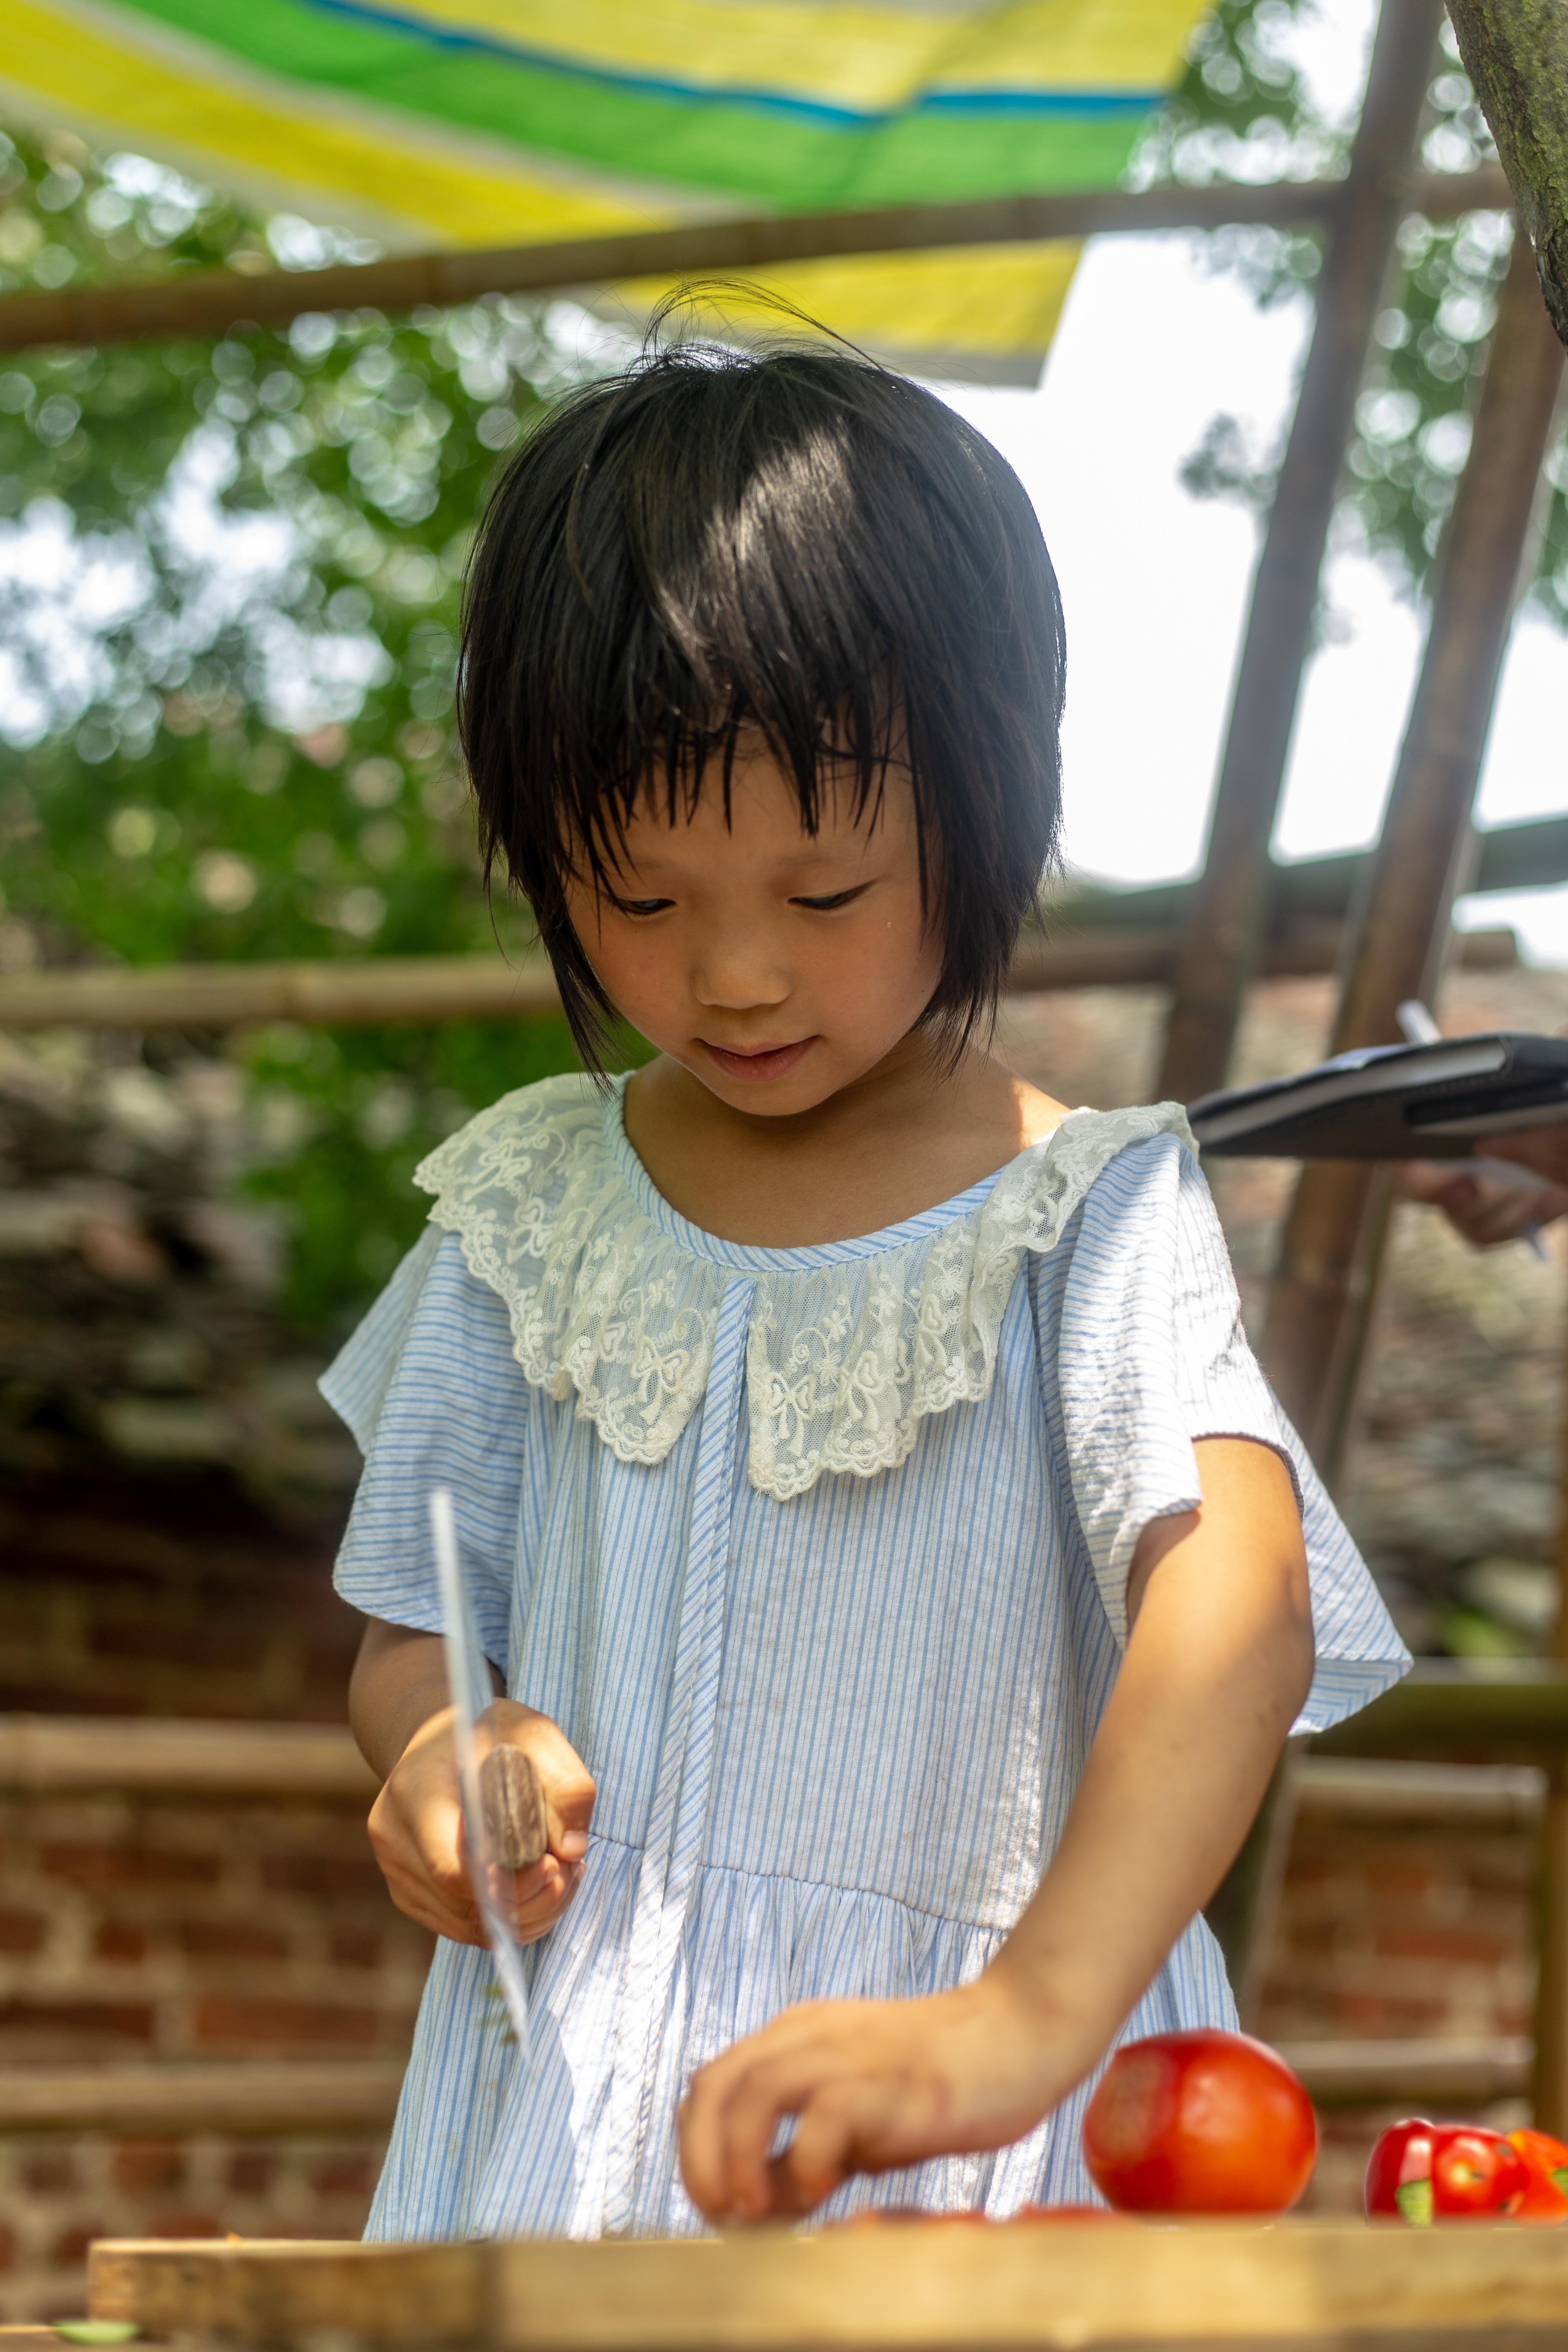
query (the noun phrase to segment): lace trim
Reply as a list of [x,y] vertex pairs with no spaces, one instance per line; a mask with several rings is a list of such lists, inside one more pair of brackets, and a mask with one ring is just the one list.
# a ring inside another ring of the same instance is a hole
[[805,1491],[825,1471],[872,1475],[907,1458],[922,1418],[989,1393],[1003,1316],[1025,1252],[1049,1250],[1102,1168],[1123,1149],[1166,1132],[1192,1145],[1183,1109],[1170,1103],[1110,1113],[1079,1110],[1005,1168],[976,1210],[883,1250],[808,1269],[742,1273],[697,1255],[656,1224],[628,1189],[606,1138],[605,1107],[587,1081],[576,1075],[550,1079],[504,1097],[428,1156],[415,1181],[436,1196],[431,1221],[458,1236],[468,1270],[507,1302],[517,1360],[528,1380],[559,1401],[571,1396],[618,1459],[652,1465],[668,1455],[705,1395],[721,1292],[736,1277],[754,1284],[747,1356],[752,1484],[780,1501]]

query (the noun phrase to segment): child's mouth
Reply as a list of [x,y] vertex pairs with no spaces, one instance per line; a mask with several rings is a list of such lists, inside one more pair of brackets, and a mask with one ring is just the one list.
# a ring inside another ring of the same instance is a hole
[[721,1047],[702,1038],[698,1041],[725,1076],[747,1081],[778,1078],[795,1069],[816,1040],[809,1037],[790,1044],[745,1051]]

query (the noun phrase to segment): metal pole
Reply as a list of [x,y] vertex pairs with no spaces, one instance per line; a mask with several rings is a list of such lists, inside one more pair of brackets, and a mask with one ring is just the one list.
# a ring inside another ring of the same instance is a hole
[[1157,1092],[1186,1102],[1225,1083],[1246,984],[1253,970],[1265,920],[1268,850],[1316,606],[1319,575],[1354,405],[1401,212],[1400,177],[1409,157],[1425,99],[1439,12],[1436,0],[1383,0],[1360,123],[1352,150],[1346,200],[1329,238],[1320,281],[1314,329],[1254,586],[1210,826],[1205,869],[1192,893]]
[[[1398,1003],[1434,993],[1447,941],[1451,904],[1471,850],[1470,812],[1518,586],[1532,532],[1541,467],[1549,445],[1562,382],[1563,355],[1543,311],[1528,239],[1519,233],[1501,292],[1470,448],[1441,549],[1426,646],[1365,898],[1352,927],[1352,946],[1331,1050],[1394,1041]],[[1335,1427],[1343,1429],[1353,1383],[1356,1287],[1370,1284],[1369,1244],[1378,1173],[1369,1163],[1319,1161],[1302,1169],[1287,1225],[1264,1338],[1264,1355],[1283,1402],[1321,1465]]]

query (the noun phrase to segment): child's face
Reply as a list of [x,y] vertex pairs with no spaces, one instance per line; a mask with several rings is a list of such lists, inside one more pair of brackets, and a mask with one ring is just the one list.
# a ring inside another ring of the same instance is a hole
[[574,928],[612,1003],[647,1039],[735,1109],[767,1116],[805,1112],[872,1070],[906,1037],[934,992],[942,964],[942,943],[922,915],[912,789],[902,771],[890,767],[879,814],[854,822],[846,808],[853,794],[824,793],[818,834],[803,831],[795,794],[769,752],[744,739],[733,772],[729,824],[718,773],[710,773],[690,820],[640,806],[629,824],[613,896],[596,894],[590,880],[572,884],[567,903]]

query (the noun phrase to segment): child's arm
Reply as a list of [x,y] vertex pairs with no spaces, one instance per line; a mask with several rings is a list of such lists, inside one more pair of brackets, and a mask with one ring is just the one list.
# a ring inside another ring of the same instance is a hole
[[[1128,1585],[1133,1632],[1058,1844],[1035,1898],[994,1962],[973,1985],[923,2000],[817,2002],[791,2010],[696,2074],[681,2110],[681,2162],[689,2194],[711,2221],[807,2210],[852,2173],[896,2168],[940,2154],[1000,2147],[1029,2132],[1092,2067],[1238,1849],[1311,1678],[1314,1653],[1305,1550],[1289,1475],[1277,1454],[1248,1440],[1212,1439],[1198,1444],[1202,1511],[1152,1521],[1139,1543]],[[771,2164],[767,2154],[780,2118],[798,2118],[791,2147]]]
[[[350,1685],[350,1720],[360,1747],[384,1783],[369,1816],[370,1840],[395,1901],[407,1915],[453,1941],[484,1942],[462,1858],[460,1806],[443,1645],[438,1636],[371,1619],[362,1641]],[[499,1696],[487,1714],[503,1738],[529,1752],[539,1771],[547,1804],[551,1847],[541,1862],[515,1876],[516,1927],[521,1941],[545,1935],[563,1911],[581,1876],[596,1790],[585,1768],[554,1722],[526,1706]]]

